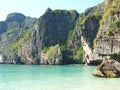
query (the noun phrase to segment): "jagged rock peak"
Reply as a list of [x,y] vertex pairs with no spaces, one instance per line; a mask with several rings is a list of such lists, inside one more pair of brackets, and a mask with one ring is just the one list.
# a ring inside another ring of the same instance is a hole
[[20,13],[12,13],[8,14],[8,15],[6,19],[7,22],[15,21],[19,21],[20,22],[24,21],[25,17],[26,19],[25,15],[24,15]]
[[52,9],[48,7],[45,12],[45,13],[49,13],[53,10]]

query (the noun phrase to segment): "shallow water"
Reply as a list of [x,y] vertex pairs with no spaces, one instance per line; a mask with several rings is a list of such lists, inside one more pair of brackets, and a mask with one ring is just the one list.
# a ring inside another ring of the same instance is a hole
[[0,90],[120,90],[120,78],[100,78],[92,76],[92,72],[98,67],[80,65],[67,65],[61,66],[57,65],[53,66],[39,65],[0,65]]

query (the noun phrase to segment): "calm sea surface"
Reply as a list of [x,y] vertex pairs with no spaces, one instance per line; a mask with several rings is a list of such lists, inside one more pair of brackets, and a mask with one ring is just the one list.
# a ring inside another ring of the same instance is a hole
[[92,76],[92,72],[98,67],[80,65],[66,65],[62,66],[56,65],[57,66],[35,65],[0,65],[0,90],[120,90],[120,78],[110,78],[112,79],[106,78],[100,78]]

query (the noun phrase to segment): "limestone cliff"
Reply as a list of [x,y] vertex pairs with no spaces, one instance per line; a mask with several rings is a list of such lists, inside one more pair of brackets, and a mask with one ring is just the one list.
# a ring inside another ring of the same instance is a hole
[[[105,6],[106,4],[105,11],[105,12],[103,16],[102,15],[102,20],[100,22],[100,26],[97,36],[95,40],[94,58],[97,59],[102,59],[102,57],[106,55],[119,54],[120,52],[120,1],[118,0],[105,0]],[[120,60],[120,55],[119,58]]]
[[15,63],[19,61],[19,59],[17,51],[18,47],[20,47],[20,45],[23,41],[23,39],[26,35],[27,38],[28,35],[26,34],[29,34],[29,31],[32,30],[33,27],[37,20],[36,18],[27,17],[24,15],[20,13],[10,13],[7,17],[5,21],[1,21],[0,24],[0,55],[2,55],[2,60],[0,60],[1,63]]
[[109,55],[110,56],[114,59],[119,61],[120,57],[119,52],[120,54],[120,4],[119,0],[105,0],[105,2],[93,7],[87,9],[84,13],[80,14],[79,14],[74,10],[51,10],[49,7],[45,12],[39,19],[27,17],[25,15],[18,13],[13,13],[9,14],[6,20],[0,22],[0,63],[11,63],[18,64],[16,63],[25,64],[55,64],[53,65],[60,64],[70,64],[81,63],[83,62],[89,64],[100,64],[101,62],[102,57],[105,56]]
[[74,29],[72,36],[72,37],[69,41],[69,47],[70,49],[74,49],[78,48],[83,47],[83,62],[88,63],[90,63],[91,60],[94,60],[93,49],[94,49],[93,46],[93,42],[96,37],[97,31],[98,33],[99,26],[99,22],[101,19],[104,12],[103,6],[104,7],[103,3],[95,7],[87,9],[85,12],[86,13],[81,14],[79,18],[75,28]]
[[75,28],[74,29],[72,34],[72,38],[69,41],[69,48],[73,50],[80,47],[83,47],[83,61],[88,64],[100,64],[103,57],[108,55],[112,57],[114,59],[119,60],[120,58],[119,54],[120,50],[120,32],[119,28],[120,24],[120,12],[119,8],[120,4],[119,0],[113,0],[115,1],[109,0],[105,0],[105,3],[99,4],[98,6],[91,8],[87,9],[82,15],[81,13]]
[[[19,55],[23,61],[23,62],[31,64],[62,64],[62,58],[61,49],[57,46],[55,45],[59,44],[61,48],[61,44],[65,44],[67,41],[68,36],[70,31],[71,30],[73,29],[75,25],[79,15],[76,11],[72,10],[71,11],[61,10],[54,10],[54,11],[49,8],[48,8],[44,14],[44,15],[39,18],[38,22],[34,27],[34,31],[31,38],[26,42],[24,42],[22,46],[21,51],[19,51]],[[49,52],[49,48],[51,49],[54,45],[55,49],[53,52]],[[46,51],[46,53],[42,53],[45,51]],[[50,53],[52,54],[48,54],[48,52]],[[57,48],[59,49],[56,49]],[[49,58],[50,57],[52,58]]]
[[59,45],[54,45],[56,46],[52,46],[47,50],[46,54],[45,52],[41,52],[41,60],[40,64],[45,64],[50,65],[48,64],[52,65],[51,64],[53,65],[62,64],[62,59],[63,61],[61,51]]

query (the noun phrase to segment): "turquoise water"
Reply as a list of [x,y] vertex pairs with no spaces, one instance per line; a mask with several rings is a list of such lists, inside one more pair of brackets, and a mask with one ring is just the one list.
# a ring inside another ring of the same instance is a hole
[[92,76],[92,71],[98,67],[80,65],[72,65],[58,66],[60,65],[53,66],[49,66],[43,65],[45,66],[35,65],[0,65],[0,90],[120,90],[120,78],[113,78],[109,79],[104,78],[100,78]]

